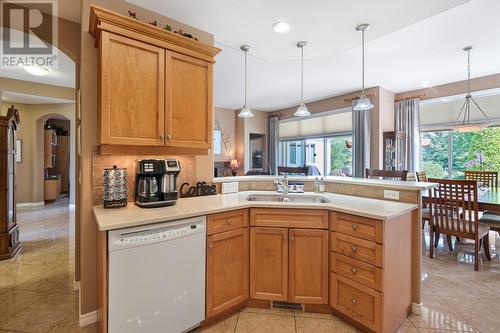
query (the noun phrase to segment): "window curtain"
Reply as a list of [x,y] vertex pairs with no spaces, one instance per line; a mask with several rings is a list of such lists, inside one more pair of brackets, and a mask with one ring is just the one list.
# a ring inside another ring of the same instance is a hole
[[[370,118],[371,110],[359,111],[352,110],[352,171],[353,177],[363,178],[365,168],[370,168],[370,131],[371,123]],[[352,106],[353,108],[358,100],[353,100]]]
[[279,164],[279,116],[274,116],[269,118],[269,166],[270,170],[269,171],[271,175],[277,174],[277,167]]
[[395,130],[405,132],[406,136],[405,144],[407,159],[406,164],[408,172],[414,172],[421,171],[420,166],[420,149],[421,145],[420,140],[420,99],[416,98],[412,98],[399,101],[395,103]]

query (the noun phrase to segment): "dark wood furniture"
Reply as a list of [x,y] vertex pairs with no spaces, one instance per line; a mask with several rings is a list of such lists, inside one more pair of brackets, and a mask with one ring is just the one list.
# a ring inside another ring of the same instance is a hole
[[465,171],[464,178],[466,180],[474,180],[478,181],[480,186],[485,186],[489,188],[497,188],[498,186],[498,172],[494,171]]
[[294,167],[278,166],[278,174],[281,175],[289,174],[298,175],[304,175],[304,176],[308,175],[308,167]]
[[430,190],[430,258],[434,257],[434,237],[439,234],[444,234],[457,237],[461,239],[474,239],[474,270],[478,272],[479,262],[479,250],[482,242],[484,245],[484,251],[488,260],[491,260],[489,249],[489,226],[479,222],[478,205],[478,195],[477,182],[473,180],[428,179],[431,182],[438,183],[437,187]]
[[388,170],[370,169],[366,168],[365,171],[365,178],[378,178],[395,180],[399,180],[406,181],[407,179],[407,170]]
[[16,132],[20,122],[18,110],[13,105],[8,109],[7,116],[0,116],[0,212],[0,260],[12,258],[21,250],[21,244],[19,241],[19,228],[16,219],[16,197],[15,158]]
[[383,152],[384,170],[402,170],[406,169],[406,164],[407,160],[406,155],[406,133],[401,131],[392,131],[388,132],[383,132],[383,138],[384,148]]

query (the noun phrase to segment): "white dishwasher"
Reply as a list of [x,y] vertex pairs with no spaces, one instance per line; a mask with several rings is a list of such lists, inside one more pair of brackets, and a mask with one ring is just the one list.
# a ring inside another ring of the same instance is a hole
[[204,320],[205,308],[205,261],[206,217],[193,218],[110,231],[108,235],[108,258],[109,262],[108,293],[108,333],[126,333],[149,332],[176,333],[185,332],[197,326]]

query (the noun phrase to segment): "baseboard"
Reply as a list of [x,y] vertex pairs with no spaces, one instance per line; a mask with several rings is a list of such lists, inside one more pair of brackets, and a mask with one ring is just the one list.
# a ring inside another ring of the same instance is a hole
[[93,311],[88,313],[79,315],[79,326],[82,327],[92,324],[97,322],[98,318],[98,313],[97,311]]
[[43,201],[40,202],[36,202],[18,203],[16,204],[16,208],[36,207],[40,206],[44,206],[45,204],[45,202]]
[[80,289],[80,281],[73,281],[73,291],[79,291]]

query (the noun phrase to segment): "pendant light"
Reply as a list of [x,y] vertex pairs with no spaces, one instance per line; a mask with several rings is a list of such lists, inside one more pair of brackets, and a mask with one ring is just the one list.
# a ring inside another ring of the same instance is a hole
[[311,115],[311,114],[308,110],[304,102],[304,90],[303,85],[304,87],[303,81],[304,83],[304,72],[303,68],[304,58],[303,52],[304,48],[307,44],[307,42],[306,41],[302,41],[297,43],[297,47],[300,48],[301,52],[301,101],[294,115],[299,117],[303,117]]
[[244,118],[249,118],[254,116],[254,115],[251,110],[247,105],[247,57],[248,53],[250,50],[250,46],[248,45],[243,45],[239,48],[244,52],[245,56],[244,73],[244,105],[240,111],[238,115],[239,117]]
[[[469,132],[478,131],[488,127],[492,125],[491,121],[480,107],[473,98],[470,91],[470,51],[472,50],[472,46],[468,46],[462,49],[467,53],[467,93],[465,97],[465,101],[456,119],[455,124],[450,128],[456,131],[463,132]],[[481,121],[474,122],[470,122],[471,102],[475,105],[480,112],[481,112],[485,119]]]
[[370,24],[362,24],[356,27],[356,31],[361,31],[362,35],[362,93],[356,104],[352,109],[356,111],[367,110],[371,109],[375,106],[371,103],[370,98],[365,95],[365,53],[364,47],[365,49],[365,31],[369,30]]

